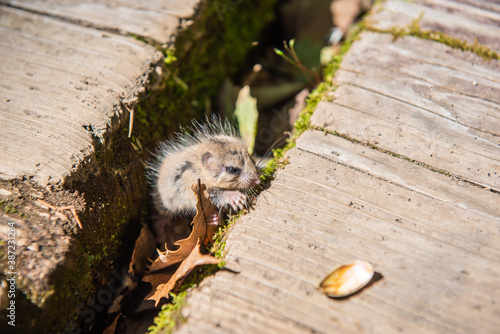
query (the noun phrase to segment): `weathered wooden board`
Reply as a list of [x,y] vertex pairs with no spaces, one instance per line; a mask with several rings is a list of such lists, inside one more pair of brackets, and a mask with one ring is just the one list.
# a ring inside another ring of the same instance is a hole
[[[498,284],[500,273],[500,67],[499,61],[486,61],[474,54],[457,50],[435,42],[412,38],[393,39],[389,34],[363,33],[344,58],[335,80],[338,85],[333,102],[319,104],[310,121],[319,129],[305,132],[289,155],[290,163],[278,173],[270,188],[261,194],[254,209],[233,227],[227,241],[227,268],[236,272],[223,271],[204,281],[199,290],[190,294],[185,314],[190,320],[176,331],[182,333],[283,333],[496,333],[500,322],[500,290]],[[494,49],[499,45],[499,4],[487,1],[388,1],[371,17],[386,28],[407,25],[423,11],[422,28],[438,30],[473,43],[475,38]],[[383,278],[347,300],[330,300],[315,289],[323,277],[336,267],[358,259],[369,261]]]
[[[384,154],[372,148],[335,137],[325,136],[315,132],[306,132],[298,141],[299,146],[302,150],[334,160],[338,164],[343,164],[360,171],[368,173],[380,179],[395,183],[405,188],[425,195],[442,202],[449,203],[462,209],[483,214],[492,218],[500,218],[500,207],[498,203],[498,196],[494,196],[489,192],[481,188],[422,167],[412,162]],[[500,236],[493,230],[488,230],[487,225],[473,225],[467,224],[461,234],[465,238],[472,232],[480,230],[484,231],[486,236],[499,243],[498,247],[493,246],[500,250]],[[443,224],[439,224],[447,234],[447,228],[453,228],[457,234],[457,224],[453,223],[448,227]],[[457,213],[451,208],[449,214],[453,216]],[[438,217],[433,215],[432,221]],[[452,219],[447,217],[443,221]]]
[[383,10],[379,11],[369,18],[377,28],[388,29],[395,26],[403,27],[408,25],[415,19],[422,15],[420,25],[423,30],[429,30],[440,31],[449,36],[460,39],[472,44],[476,41],[489,47],[498,53],[500,50],[500,5],[497,1],[483,0],[430,0],[400,1],[390,0],[383,3]]
[[[343,64],[336,81],[341,83],[354,84],[363,83],[362,89],[381,90],[381,93],[396,98],[420,108],[425,109],[456,122],[478,130],[496,135],[500,134],[500,116],[498,112],[500,81],[500,62],[485,60],[468,52],[452,49],[441,44],[416,38],[405,38],[395,41],[388,35],[368,33],[362,35],[363,43],[355,46],[353,57],[349,57]],[[358,81],[350,83],[348,77],[358,75]]]
[[[179,329],[179,333],[212,332],[242,333],[249,332],[331,333],[336,331],[358,333],[426,332],[441,333],[495,332],[500,312],[496,306],[500,297],[497,282],[500,276],[499,209],[490,205],[499,199],[497,195],[467,183],[454,181],[450,177],[433,172],[409,162],[319,131],[309,131],[300,138],[296,149],[290,153],[290,164],[280,171],[270,189],[261,194],[254,211],[240,221],[231,232],[227,244],[227,266],[240,273],[221,272],[202,283],[202,288],[188,299],[189,324]],[[351,299],[340,301],[328,299],[316,290],[316,286],[331,269],[357,259],[368,260],[384,278]],[[203,321],[205,327],[195,327]]]
[[32,176],[41,184],[61,182],[92,150],[92,135],[101,138],[115,116],[124,116],[118,101],[119,97],[131,99],[141,91],[149,73],[161,58],[161,54],[152,47],[133,39],[95,30],[10,8],[0,6],[0,112],[0,178],[5,179],[15,178],[21,175]]
[[91,26],[100,29],[116,31],[122,34],[132,34],[152,39],[159,43],[168,43],[173,38],[179,26],[180,18],[189,18],[193,16],[199,0],[189,0],[177,1],[173,0],[163,1],[159,0],[151,1],[139,1],[141,2],[123,0],[119,1],[79,1],[67,0],[63,1],[55,0],[48,1],[32,0],[0,0],[0,2],[16,7],[40,13],[59,17],[83,25]]
[[485,62],[475,55],[467,54],[469,65],[458,50],[454,51],[438,43],[410,37],[393,41],[390,35],[368,33],[361,35],[361,40],[352,47],[335,78],[341,87],[335,92],[336,99],[331,103],[321,103],[312,118],[312,123],[425,164],[436,170],[441,170],[485,187],[500,190],[500,74],[498,61]]

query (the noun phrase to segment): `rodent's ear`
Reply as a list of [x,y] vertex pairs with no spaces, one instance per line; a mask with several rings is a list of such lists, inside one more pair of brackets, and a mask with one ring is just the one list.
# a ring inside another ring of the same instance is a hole
[[207,153],[203,154],[202,161],[203,165],[208,169],[209,169],[213,170],[215,166],[214,165],[215,161],[215,157],[209,152],[205,152]]

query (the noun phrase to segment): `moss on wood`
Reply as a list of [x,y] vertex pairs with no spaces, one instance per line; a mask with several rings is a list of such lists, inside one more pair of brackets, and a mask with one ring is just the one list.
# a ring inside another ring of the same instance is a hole
[[402,27],[398,26],[394,26],[388,29],[381,29],[369,24],[366,26],[366,30],[379,33],[387,33],[393,35],[395,39],[407,36],[411,36],[423,39],[430,40],[444,44],[452,48],[459,49],[467,52],[471,52],[487,60],[500,59],[499,55],[488,47],[479,43],[478,43],[476,39],[472,45],[465,40],[461,40],[448,35],[440,31],[432,30],[426,30],[422,29],[420,24],[424,14],[423,12],[409,24]]
[[[186,32],[180,35],[175,46],[163,50],[166,57],[162,72],[164,73],[158,87],[149,93],[150,99],[141,101],[138,107],[137,121],[140,125],[134,131],[136,137],[140,142],[153,143],[163,139],[178,129],[179,125],[189,125],[193,118],[199,118],[210,112],[212,99],[216,94],[225,77],[235,74],[246,63],[246,55],[250,51],[252,42],[257,40],[262,30],[274,17],[274,7],[278,0],[267,0],[258,2],[238,1],[210,1],[204,2],[200,11],[202,14]],[[187,289],[197,286],[203,279],[218,270],[218,266],[204,266],[194,269],[177,290],[174,305],[164,307],[155,320],[155,324],[149,329],[153,333],[169,333],[179,321],[180,309],[176,305],[183,305]],[[214,243],[212,250],[221,257],[224,249],[224,233]]]
[[137,106],[133,136],[146,147],[159,141],[178,130],[179,126],[189,125],[193,119],[199,119],[212,111],[212,101],[225,77],[235,74],[245,63],[247,54],[252,47],[251,43],[257,39],[264,26],[273,19],[276,0],[254,1],[237,1],[212,0],[202,2],[198,16],[190,27],[179,35],[174,46],[166,46],[160,50],[165,54],[165,61],[162,68],[162,75],[157,86],[149,91]]
[[[211,102],[224,78],[234,74],[244,63],[252,41],[257,39],[262,29],[273,17],[276,0],[258,1],[202,1],[192,25],[178,34],[175,44],[164,47],[158,46],[165,55],[161,75],[147,87],[135,109],[134,126],[131,139],[127,137],[129,121],[114,119],[102,142],[96,139],[94,143],[94,154],[86,159],[65,183],[65,188],[80,194],[86,203],[84,212],[78,212],[84,227],[76,236],[63,266],[55,270],[51,278],[52,288],[43,299],[43,309],[38,308],[33,296],[19,294],[18,301],[22,299],[23,307],[19,306],[20,315],[23,309],[31,316],[22,329],[32,333],[53,331],[88,331],[103,310],[108,307],[123,277],[120,269],[130,257],[134,241],[140,231],[140,222],[145,219],[148,199],[148,191],[142,163],[158,141],[164,139],[181,125],[189,124],[193,118],[200,118],[211,109]],[[2,210],[13,214],[16,207],[9,203],[2,203]]]
[[[472,44],[467,42],[447,35],[440,31],[424,30],[419,26],[424,13],[421,13],[418,18],[414,19],[411,23],[403,27],[394,26],[389,29],[379,29],[370,24],[369,14],[359,23],[353,28],[350,35],[343,44],[340,53],[327,65],[323,71],[323,80],[309,96],[307,100],[307,105],[297,120],[294,126],[293,134],[283,149],[278,149],[274,151],[274,157],[271,170],[278,168],[284,163],[283,158],[288,150],[294,147],[297,139],[303,132],[311,128],[310,119],[317,105],[321,101],[328,101],[333,100],[333,93],[337,87],[333,79],[337,70],[338,70],[344,56],[362,31],[367,31],[392,34],[395,39],[407,36],[411,36],[434,41],[450,46],[450,47],[474,53],[487,60],[500,59],[498,54],[486,46],[480,44],[476,41]],[[376,0],[374,8],[384,2],[383,0]],[[446,171],[438,171],[444,174],[450,174]],[[355,141],[351,137],[350,141]]]

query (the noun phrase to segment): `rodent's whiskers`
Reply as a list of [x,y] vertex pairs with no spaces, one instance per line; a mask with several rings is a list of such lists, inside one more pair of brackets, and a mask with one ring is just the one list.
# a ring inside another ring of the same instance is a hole
[[[254,200],[256,197],[258,193],[258,191],[255,186],[255,188],[251,188],[246,192],[247,198],[247,200],[245,204],[245,208],[247,208],[247,209],[252,205]],[[257,186],[260,187],[260,185]]]
[[273,144],[269,147],[264,155],[259,161],[256,165],[257,168],[262,171],[265,167],[265,162],[269,156],[270,156],[274,149],[280,146],[291,136],[291,132],[284,132],[278,139],[273,142]]
[[221,217],[220,220],[220,224],[222,224],[224,220],[223,218],[224,218],[221,213],[222,211],[222,207],[220,207],[218,213],[219,217]]
[[269,177],[272,176],[272,175],[264,170],[262,170],[261,173],[262,174]]

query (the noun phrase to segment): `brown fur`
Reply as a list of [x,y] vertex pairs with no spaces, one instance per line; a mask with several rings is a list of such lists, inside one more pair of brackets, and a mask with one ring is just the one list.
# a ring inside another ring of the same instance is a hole
[[259,172],[253,160],[247,152],[243,141],[232,133],[228,134],[222,133],[213,133],[213,127],[200,127],[200,131],[193,136],[186,138],[179,137],[177,142],[164,144],[158,158],[158,162],[153,166],[155,171],[154,186],[156,205],[160,213],[172,215],[195,214],[196,199],[191,190],[191,185],[197,183],[199,178],[205,184],[213,202],[219,208],[230,206],[240,208],[246,199],[245,193],[259,182]]

